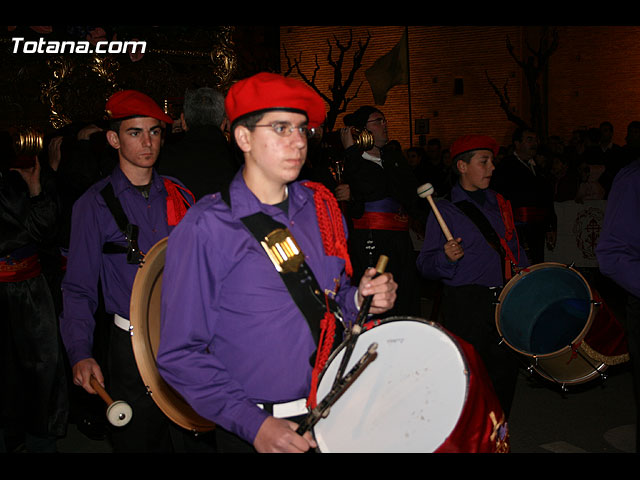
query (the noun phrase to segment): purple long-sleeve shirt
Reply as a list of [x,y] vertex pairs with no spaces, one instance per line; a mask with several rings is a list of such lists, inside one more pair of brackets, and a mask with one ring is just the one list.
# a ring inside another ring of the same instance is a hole
[[612,279],[629,293],[640,298],[640,171],[640,160],[636,160],[621,170],[614,179],[608,199],[604,220],[598,243],[595,251],[601,272]]
[[[489,244],[478,228],[454,203],[464,200],[470,201],[483,213],[499,236],[505,238],[505,229],[495,192],[487,188],[485,204],[481,205],[472,199],[461,187],[459,183],[452,188],[450,201],[443,199],[437,201],[436,205],[454,238],[461,237],[464,256],[456,262],[450,262],[444,252],[445,237],[434,215],[430,215],[426,225],[424,242],[417,260],[417,269],[426,278],[440,280],[447,286],[478,285],[489,287],[498,287],[503,285],[503,276],[500,256]],[[520,267],[527,267],[529,263],[524,249],[519,245],[515,231],[512,238],[507,243]]]
[[72,225],[66,273],[62,283],[63,299],[63,312],[60,319],[61,334],[72,365],[83,359],[92,357],[93,335],[95,324],[94,316],[99,300],[98,280],[101,282],[106,312],[129,319],[131,290],[139,266],[127,263],[125,253],[110,254],[101,253],[106,241],[126,245],[125,237],[118,227],[100,192],[108,182],[112,182],[114,193],[118,198],[129,221],[139,227],[138,243],[141,251],[146,252],[156,243],[169,235],[172,227],[167,224],[166,191],[162,177],[154,171],[148,200],[130,182],[120,168],[116,167],[111,175],[93,185],[75,202],[72,213]]
[[161,339],[157,359],[159,372],[190,404],[198,413],[252,443],[259,428],[268,415],[255,403],[279,403],[307,397],[309,391],[312,367],[308,359],[316,348],[308,324],[294,303],[279,274],[256,239],[245,228],[240,218],[261,211],[288,227],[301,249],[321,288],[335,292],[339,283],[336,299],[348,324],[358,315],[355,300],[356,287],[351,286],[345,272],[344,260],[324,253],[311,190],[296,182],[288,186],[288,214],[276,206],[262,204],[247,187],[240,170],[229,187],[231,211],[218,193],[204,197],[191,209],[169,237],[163,278]]

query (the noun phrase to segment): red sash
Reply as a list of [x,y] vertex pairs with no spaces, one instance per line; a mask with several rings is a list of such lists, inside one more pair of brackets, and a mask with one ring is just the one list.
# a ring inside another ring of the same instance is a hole
[[35,254],[31,256],[20,260],[0,260],[0,282],[17,282],[33,278],[41,273],[41,267],[38,256],[39,255]]
[[361,218],[352,218],[353,222],[354,228],[359,229],[389,230],[398,231],[408,231],[409,227],[408,216],[397,213],[389,212],[365,212]]
[[514,218],[519,222],[526,223],[541,223],[545,220],[547,213],[546,209],[537,207],[521,207],[514,209]]

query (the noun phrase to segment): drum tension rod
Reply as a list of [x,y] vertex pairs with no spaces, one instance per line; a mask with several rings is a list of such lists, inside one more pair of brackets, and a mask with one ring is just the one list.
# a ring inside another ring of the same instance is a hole
[[579,354],[582,359],[596,372],[599,374],[603,382],[607,380],[607,376],[606,372],[601,371],[595,366],[593,364],[578,348],[574,351]]
[[539,365],[537,357],[534,357],[535,362],[535,366],[530,364],[529,369],[532,373],[532,371],[537,369],[544,373],[547,378],[552,379],[552,382],[559,385],[560,389],[563,394],[568,392],[569,390],[565,382],[561,382]]

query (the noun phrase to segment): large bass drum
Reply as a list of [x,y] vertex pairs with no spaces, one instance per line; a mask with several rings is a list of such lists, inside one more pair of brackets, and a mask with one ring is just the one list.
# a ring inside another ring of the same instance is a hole
[[[377,343],[377,356],[331,408],[329,414],[314,426],[313,433],[318,445],[318,450],[324,453],[344,452],[357,453],[388,452],[447,452],[482,453],[505,452],[509,450],[508,432],[501,409],[482,363],[471,345],[455,337],[436,324],[422,319],[410,317],[391,317],[375,324],[368,324],[359,336],[346,371],[351,369],[372,343]],[[331,356],[318,384],[318,398],[323,398],[330,391],[345,349],[344,343]]]
[[130,306],[131,338],[136,362],[141,376],[151,397],[166,416],[175,423],[188,430],[196,432],[206,432],[214,429],[215,425],[195,412],[189,404],[172,388],[163,379],[158,372],[156,360],[160,336],[161,300],[162,275],[164,271],[167,237],[154,245],[145,256],[144,262],[136,275],[133,286]]
[[511,279],[501,292],[495,314],[496,325],[501,337],[510,348],[529,359],[533,369],[546,379],[561,384],[579,384],[601,376],[609,365],[625,361],[624,346],[618,348],[624,340],[621,326],[603,309],[601,300],[578,271],[564,264],[547,262],[535,265],[524,269]]

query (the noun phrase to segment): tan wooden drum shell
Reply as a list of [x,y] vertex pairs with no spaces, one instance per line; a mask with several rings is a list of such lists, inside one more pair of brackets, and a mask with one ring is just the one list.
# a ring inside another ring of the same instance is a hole
[[198,432],[206,432],[215,428],[215,424],[197,414],[181,395],[168,385],[158,372],[156,360],[160,334],[162,273],[164,269],[167,244],[167,237],[153,246],[145,256],[145,260],[135,278],[132,291],[130,310],[130,319],[132,330],[132,344],[138,369],[151,397],[167,417],[180,426],[188,430]]

